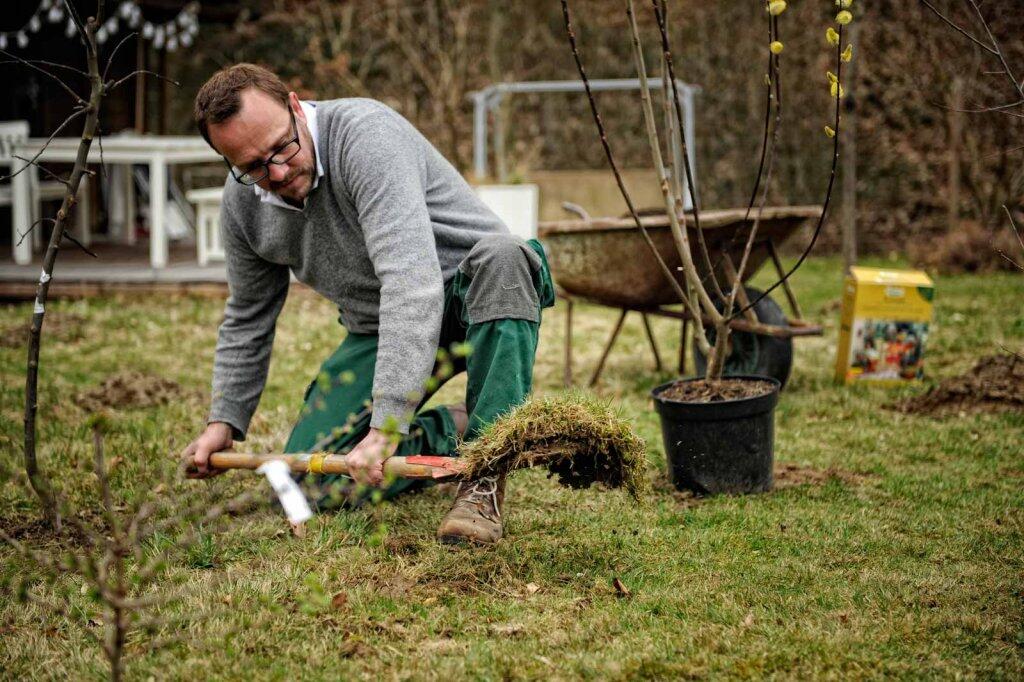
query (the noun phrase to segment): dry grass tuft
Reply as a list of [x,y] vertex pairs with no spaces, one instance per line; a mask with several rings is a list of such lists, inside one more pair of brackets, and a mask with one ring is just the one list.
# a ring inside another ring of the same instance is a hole
[[573,394],[532,399],[498,420],[484,431],[478,439],[462,444],[459,455],[467,461],[466,475],[470,478],[497,473],[505,473],[525,467],[543,466],[563,484],[575,488],[585,488],[596,482],[612,488],[624,488],[638,501],[647,490],[645,444],[633,431],[629,424],[605,404],[590,397]]

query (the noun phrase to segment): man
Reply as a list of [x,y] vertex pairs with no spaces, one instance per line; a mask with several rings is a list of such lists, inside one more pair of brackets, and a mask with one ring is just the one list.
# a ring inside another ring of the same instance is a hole
[[[553,288],[540,244],[515,238],[436,149],[404,118],[378,101],[357,98],[302,102],[272,72],[252,64],[240,64],[218,71],[202,86],[195,100],[195,120],[206,141],[223,156],[230,169],[223,196],[221,223],[230,291],[215,353],[212,404],[206,430],[186,449],[199,477],[209,475],[209,456],[243,439],[265,383],[277,317],[287,294],[290,273],[336,304],[347,335],[307,389],[303,411],[286,445],[286,452],[345,451],[350,472],[357,483],[380,488],[383,483],[382,461],[395,454],[454,454],[459,438],[472,439],[496,417],[523,401],[529,392],[542,308],[553,304]],[[443,542],[495,543],[502,535],[503,479],[492,477],[460,483],[454,504],[437,531]],[[435,359],[454,347],[453,369],[468,373],[466,403],[463,409],[440,407],[416,413],[437,386]],[[415,486],[412,481],[397,481],[383,490],[386,498]],[[347,480],[320,480],[324,484],[349,488]]]

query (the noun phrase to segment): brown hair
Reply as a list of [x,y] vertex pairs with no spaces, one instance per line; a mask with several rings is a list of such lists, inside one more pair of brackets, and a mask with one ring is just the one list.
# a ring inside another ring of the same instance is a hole
[[289,90],[278,76],[266,68],[250,63],[239,63],[222,69],[213,74],[200,89],[196,96],[194,106],[194,119],[204,139],[209,143],[208,125],[222,123],[238,113],[241,106],[240,93],[248,88],[255,88],[269,95],[287,107]]

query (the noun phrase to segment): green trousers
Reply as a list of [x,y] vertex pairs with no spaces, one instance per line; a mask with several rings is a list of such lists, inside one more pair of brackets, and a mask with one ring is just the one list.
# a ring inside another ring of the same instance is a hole
[[[531,389],[534,360],[538,340],[540,309],[536,310],[536,321],[508,317],[475,322],[467,301],[473,278],[460,268],[445,289],[445,303],[439,345],[439,358],[433,375],[438,378],[426,386],[420,408],[445,380],[463,371],[467,372],[466,406],[470,421],[465,440],[474,439],[491,421],[524,401]],[[307,390],[301,414],[288,439],[284,452],[347,451],[356,445],[369,431],[378,335],[349,333],[331,356],[322,365]],[[459,440],[453,418],[444,406],[417,411],[411,423],[409,433],[400,443],[395,455],[426,454],[453,456]],[[354,484],[348,477],[335,475],[309,476],[304,480],[320,490],[317,502],[320,509],[359,504],[367,499],[368,491],[353,495]],[[540,267],[531,273],[539,309],[554,304],[554,290],[542,246],[533,239],[526,243],[539,257]],[[389,499],[429,483],[405,479],[392,482],[382,490],[382,499]]]

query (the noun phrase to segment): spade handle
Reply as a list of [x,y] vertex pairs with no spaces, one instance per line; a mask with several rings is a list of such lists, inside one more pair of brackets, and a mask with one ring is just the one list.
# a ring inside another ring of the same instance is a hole
[[[260,465],[273,460],[283,461],[293,473],[336,474],[349,474],[345,455],[324,453],[261,454],[225,451],[212,454],[209,460],[210,467],[216,469],[257,469]],[[464,467],[464,461],[459,458],[430,455],[412,455],[408,456],[394,456],[385,460],[383,468],[385,476],[413,479],[443,479],[459,477]]]

